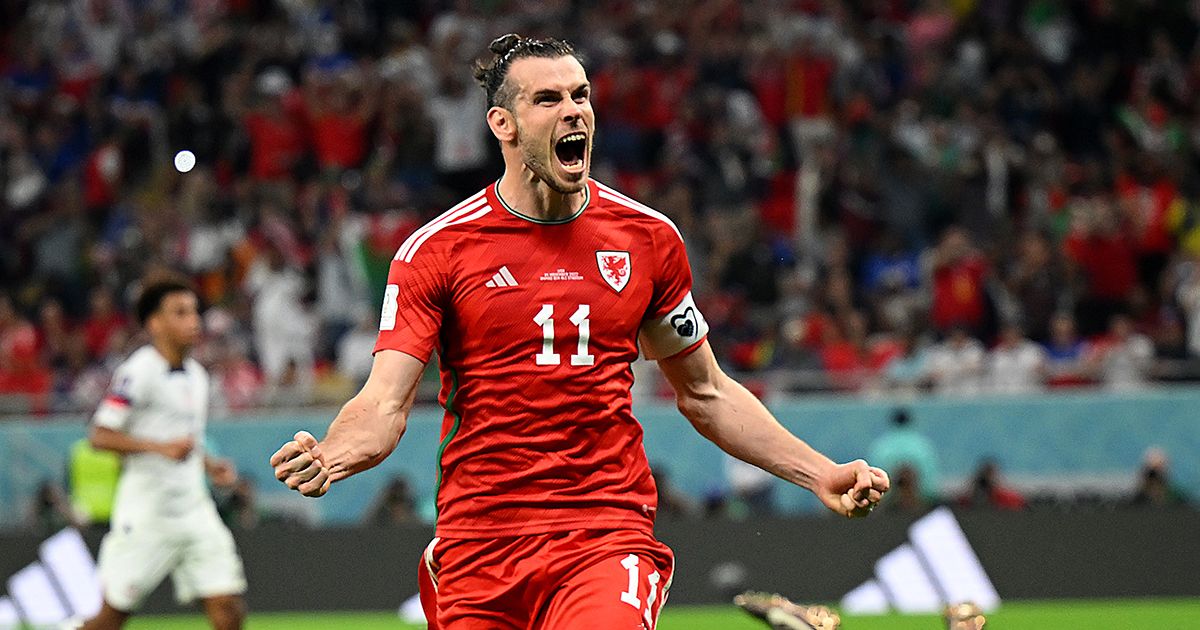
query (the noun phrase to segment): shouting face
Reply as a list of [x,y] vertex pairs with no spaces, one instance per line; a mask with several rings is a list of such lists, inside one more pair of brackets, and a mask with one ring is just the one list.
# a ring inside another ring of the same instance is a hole
[[590,101],[590,87],[583,66],[572,55],[554,58],[522,58],[512,63],[506,79],[517,88],[511,111],[516,124],[516,142],[524,165],[551,189],[561,194],[575,193],[584,189],[588,175],[595,121]]

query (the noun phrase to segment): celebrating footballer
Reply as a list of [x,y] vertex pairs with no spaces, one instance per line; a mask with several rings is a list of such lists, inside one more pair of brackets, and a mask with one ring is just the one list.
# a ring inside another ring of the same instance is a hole
[[828,509],[847,517],[865,516],[889,488],[887,473],[864,462],[835,463],[786,430],[752,394],[721,371],[707,342],[708,327],[691,294],[692,276],[680,233],[666,216],[589,177],[595,126],[588,77],[572,46],[564,41],[506,35],[491,42],[492,60],[476,66],[475,76],[488,95],[487,125],[500,143],[506,169],[500,179],[414,232],[395,254],[390,270],[372,371],[363,389],[342,408],[321,442],[302,430],[271,457],[277,479],[307,496],[322,496],[335,482],[380,464],[403,436],[419,378],[435,350],[438,355],[445,412],[438,454],[437,528],[420,564],[421,597],[431,629],[653,628],[671,587],[674,553],[653,535],[657,493],[642,443],[642,430],[631,409],[632,363],[640,355],[656,361],[677,395],[678,408],[699,432],[730,454],[813,492]]

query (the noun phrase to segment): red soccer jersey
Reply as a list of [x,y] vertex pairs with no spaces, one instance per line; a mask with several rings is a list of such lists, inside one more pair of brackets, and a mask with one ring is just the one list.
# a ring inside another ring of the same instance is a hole
[[642,444],[642,430],[631,411],[632,364],[641,349],[647,358],[657,359],[692,350],[706,337],[707,326],[690,297],[691,275],[680,233],[666,217],[590,179],[583,209],[570,219],[549,223],[522,216],[498,198],[495,183],[413,233],[399,249],[391,265],[376,350],[399,350],[426,362],[436,348],[442,377],[441,403],[446,409],[439,452],[438,536],[468,538],[509,536],[577,529],[652,528],[657,494]]

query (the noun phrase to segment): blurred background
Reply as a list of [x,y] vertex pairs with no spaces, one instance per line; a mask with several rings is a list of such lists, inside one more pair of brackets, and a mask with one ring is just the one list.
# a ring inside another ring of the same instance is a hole
[[[173,268],[193,278],[205,305],[206,337],[196,353],[213,375],[212,448],[233,458],[244,474],[236,487],[214,489],[233,526],[431,523],[438,414],[436,373],[427,373],[410,434],[387,464],[317,504],[289,496],[271,478],[265,457],[298,428],[320,429],[366,378],[388,262],[408,233],[500,175],[499,149],[484,124],[485,100],[467,70],[493,37],[507,32],[568,38],[583,54],[593,86],[598,131],[592,175],[672,217],[688,242],[697,301],[712,326],[710,339],[722,365],[766,400],[788,426],[837,458],[869,456],[890,470],[897,490],[879,512],[914,516],[940,504],[961,512],[1190,511],[1200,477],[1200,104],[1200,2],[1134,0],[600,1],[0,0],[0,503],[0,529],[49,532],[66,523],[104,522],[77,496],[89,475],[72,452],[116,365],[141,342],[128,309],[144,273]],[[655,367],[639,361],[635,396],[660,486],[663,519],[758,519],[818,512],[807,496],[720,455],[679,418]],[[193,151],[196,167],[178,171],[173,157]]]

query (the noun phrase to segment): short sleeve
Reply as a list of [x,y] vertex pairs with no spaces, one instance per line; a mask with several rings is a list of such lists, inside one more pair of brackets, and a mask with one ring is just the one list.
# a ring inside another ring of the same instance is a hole
[[97,426],[122,431],[126,429],[130,417],[135,409],[144,406],[146,397],[146,383],[144,377],[140,377],[132,362],[125,362],[115,371],[109,389],[93,417],[93,423]]
[[697,347],[706,336],[709,329],[691,294],[692,278],[684,244],[678,234],[673,231],[670,235],[660,239],[661,259],[655,279],[653,296],[640,332],[640,340],[643,353],[647,359],[655,360],[669,357]]
[[383,350],[398,350],[427,362],[436,346],[443,317],[443,310],[448,291],[448,267],[446,256],[440,249],[427,246],[409,261],[398,259],[392,261],[385,291],[375,352]]

